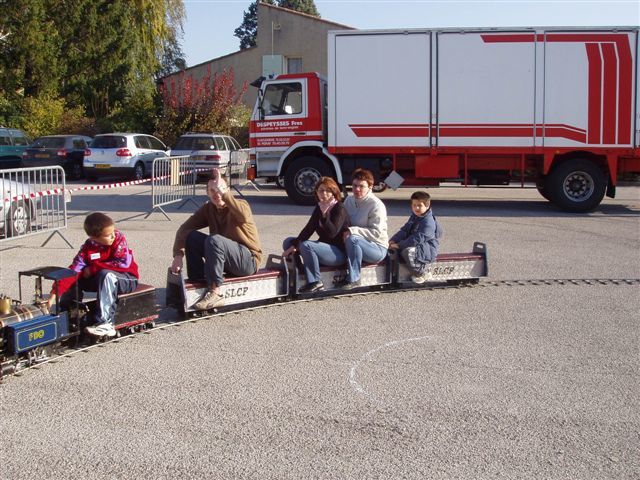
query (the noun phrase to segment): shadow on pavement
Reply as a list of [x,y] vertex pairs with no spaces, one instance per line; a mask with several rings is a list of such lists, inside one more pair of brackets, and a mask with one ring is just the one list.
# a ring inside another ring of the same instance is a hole
[[[488,199],[445,199],[439,200],[436,192],[433,204],[436,215],[455,217],[460,216],[479,217],[581,217],[588,215],[599,215],[629,217],[640,217],[640,209],[618,204],[607,204],[607,199],[592,213],[569,213],[562,211],[546,200]],[[144,219],[144,215],[152,210],[151,205],[150,189],[129,196],[102,194],[83,195],[79,193],[74,195],[71,202],[67,206],[69,216],[73,217],[86,214],[97,209],[112,212],[131,212],[131,218]],[[254,215],[259,216],[263,215],[310,216],[313,207],[293,204],[282,190],[282,195],[276,196],[268,190],[263,193],[253,191],[243,196],[250,203]],[[380,196],[386,205],[389,216],[409,216],[409,200],[410,192],[407,192],[407,199],[386,198],[384,192]],[[163,207],[167,214],[176,213],[192,213],[207,200],[206,195],[198,195],[191,201],[174,203]],[[148,219],[167,221],[160,211],[154,211]]]

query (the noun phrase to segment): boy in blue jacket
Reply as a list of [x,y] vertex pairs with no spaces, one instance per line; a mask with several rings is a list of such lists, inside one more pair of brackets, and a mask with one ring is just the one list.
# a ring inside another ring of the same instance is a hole
[[389,249],[398,250],[412,273],[412,282],[422,285],[426,280],[426,273],[428,265],[436,260],[439,244],[439,239],[442,235],[442,230],[432,212],[430,196],[427,192],[417,191],[411,195],[411,205],[412,213],[409,219],[401,229],[389,239]]

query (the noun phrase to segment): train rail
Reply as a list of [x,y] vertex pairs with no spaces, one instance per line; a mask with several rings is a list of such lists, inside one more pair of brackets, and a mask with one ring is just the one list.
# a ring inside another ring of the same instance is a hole
[[[624,287],[640,285],[640,278],[547,278],[543,279],[516,279],[494,280],[481,280],[477,282],[453,284],[427,285],[417,288],[399,288],[392,290],[376,290],[330,294],[321,296],[295,299],[284,302],[275,301],[259,305],[254,305],[229,311],[224,311],[178,320],[165,319],[156,321],[156,326],[103,342],[83,346],[63,348],[53,356],[32,365],[26,366],[15,373],[11,376],[19,377],[31,370],[39,370],[49,363],[54,364],[82,353],[86,353],[98,348],[103,348],[113,344],[132,340],[141,335],[147,335],[188,324],[254,311],[302,303],[323,301],[331,299],[343,299],[362,296],[398,294],[410,292],[418,292],[447,289],[509,288],[546,286],[561,287],[596,287],[609,286]],[[176,311],[176,317],[180,316]]]

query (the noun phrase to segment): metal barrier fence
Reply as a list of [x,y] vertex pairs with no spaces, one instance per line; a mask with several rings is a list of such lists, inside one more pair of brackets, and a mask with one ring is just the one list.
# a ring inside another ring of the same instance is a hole
[[248,174],[250,166],[250,158],[248,148],[231,152],[231,156],[228,171],[229,186],[233,188],[242,196],[240,192],[241,189],[248,185],[259,191],[258,187],[252,179],[248,178]]
[[59,165],[49,167],[9,169],[0,170],[0,192],[2,196],[2,202],[0,206],[0,242],[28,236],[46,233],[50,234],[42,245],[46,245],[53,235],[57,234],[61,236],[68,245],[73,248],[71,244],[59,231],[67,227],[67,215],[66,202],[70,200],[70,194],[66,189],[65,171]]
[[162,207],[182,201],[183,203],[177,208],[182,208],[187,202],[191,201],[197,205],[194,199],[196,192],[196,185],[197,173],[195,169],[195,164],[193,159],[187,156],[182,156],[178,157],[171,157],[157,158],[153,161],[152,168],[152,207],[145,217],[148,218],[154,211],[159,210],[169,221],[171,219]]

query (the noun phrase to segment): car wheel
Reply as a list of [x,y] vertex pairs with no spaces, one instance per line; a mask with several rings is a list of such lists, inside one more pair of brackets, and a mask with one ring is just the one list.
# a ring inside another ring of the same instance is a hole
[[142,162],[138,162],[137,164],[136,162],[134,169],[133,176],[135,180],[140,180],[144,179],[145,174],[145,170],[144,166]]
[[12,203],[7,217],[5,223],[7,235],[9,237],[21,236],[29,233],[31,226],[31,211],[29,203],[21,199],[20,201]]

